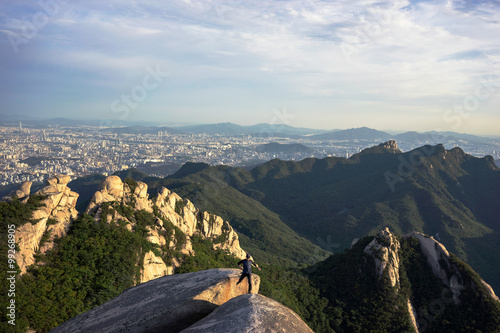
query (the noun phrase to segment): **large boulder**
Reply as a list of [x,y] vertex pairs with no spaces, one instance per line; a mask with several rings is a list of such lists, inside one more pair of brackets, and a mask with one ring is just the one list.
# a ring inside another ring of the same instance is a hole
[[123,196],[123,183],[119,176],[113,175],[112,176],[108,176],[100,185],[98,189],[99,191],[108,193],[109,194],[116,198],[119,198]]
[[27,181],[22,183],[19,189],[22,193],[23,197],[29,196],[30,195],[31,185],[32,187],[32,183],[31,181]]
[[19,199],[24,203],[26,202],[30,195],[31,185],[32,187],[32,182],[30,181],[25,181],[20,185],[18,189],[12,191],[2,198],[2,201],[10,202],[15,196]]
[[292,310],[273,300],[264,296],[256,294],[247,294],[235,298],[220,306],[208,316],[181,332],[183,333],[216,333],[271,332],[304,333],[313,332],[301,318]]
[[[115,332],[149,332],[179,332],[195,323],[209,314],[220,305],[235,297],[245,294],[248,288],[247,280],[236,286],[241,271],[234,269],[213,269],[199,272],[165,276],[139,285],[127,290],[115,298],[98,307],[88,311],[73,318],[52,330],[53,333],[66,332],[80,333],[95,332],[106,333]],[[258,292],[260,279],[257,275],[253,275],[253,292]]]

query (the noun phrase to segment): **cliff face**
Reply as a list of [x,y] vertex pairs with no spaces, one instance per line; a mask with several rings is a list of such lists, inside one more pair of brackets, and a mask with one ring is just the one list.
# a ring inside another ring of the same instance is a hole
[[[215,248],[219,248],[227,251],[238,258],[244,258],[245,252],[240,246],[238,236],[229,223],[218,216],[198,210],[189,200],[185,199],[163,187],[158,192],[156,198],[150,199],[147,192],[148,186],[142,182],[136,182],[124,183],[118,176],[109,176],[101,184],[88,205],[86,212],[94,217],[109,222],[123,222],[129,230],[133,230],[135,222],[128,217],[126,213],[127,206],[136,211],[143,210],[156,216],[156,224],[148,228],[149,233],[148,240],[162,247],[179,250],[181,253],[194,255],[191,243],[191,238],[196,235],[212,240]],[[180,265],[174,257],[171,262],[166,262],[152,251],[145,254],[139,284],[166,275],[173,274],[174,269]],[[171,235],[165,235],[162,231],[170,223],[175,227]],[[185,237],[180,244],[179,236],[181,232]]]
[[[77,217],[78,213],[75,208],[77,199],[79,195],[71,190],[67,185],[71,178],[66,175],[57,175],[48,179],[44,188],[35,193],[35,195],[41,195],[45,197],[40,207],[33,212],[31,221],[24,224],[16,229],[16,240],[19,250],[16,254],[16,260],[21,270],[20,274],[26,273],[27,267],[35,263],[34,254],[38,251],[44,253],[53,248],[53,241],[55,237],[61,237],[65,235],[68,230],[70,222]],[[23,202],[26,202],[30,196],[31,182],[25,182],[13,194]],[[12,198],[4,198],[9,201]]]

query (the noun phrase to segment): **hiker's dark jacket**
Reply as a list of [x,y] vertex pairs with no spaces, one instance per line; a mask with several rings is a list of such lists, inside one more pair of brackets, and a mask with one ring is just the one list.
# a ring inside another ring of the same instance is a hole
[[238,261],[238,266],[241,265],[243,265],[243,274],[251,274],[251,269],[252,265],[256,267],[259,267],[250,259],[244,259],[239,262]]

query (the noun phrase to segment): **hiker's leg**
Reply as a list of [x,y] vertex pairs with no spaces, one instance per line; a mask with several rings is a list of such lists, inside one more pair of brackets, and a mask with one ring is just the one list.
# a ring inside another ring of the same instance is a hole
[[249,289],[249,293],[251,293],[252,289],[251,274],[248,274],[248,279]]
[[242,273],[240,277],[238,282],[236,283],[238,284],[244,279],[246,274]]

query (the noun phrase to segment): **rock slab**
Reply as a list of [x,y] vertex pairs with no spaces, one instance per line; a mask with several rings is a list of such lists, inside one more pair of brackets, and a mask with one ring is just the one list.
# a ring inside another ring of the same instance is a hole
[[[225,303],[233,298],[247,293],[248,285],[246,281],[236,285],[242,271],[235,269],[213,269],[198,272],[165,276],[130,288],[115,298],[98,307],[76,316],[50,331],[56,333],[63,333],[68,332],[77,333],[98,332],[102,333],[121,332],[147,333],[160,332],[179,332],[193,324],[209,314],[220,305]],[[260,279],[257,275],[253,275],[253,292],[258,292]]]
[[313,332],[302,320],[297,314],[290,309],[275,301],[262,295],[254,294],[246,294],[232,299],[219,307],[211,314],[190,327],[182,331],[182,333],[218,333],[222,332],[227,333],[247,333],[252,332],[264,333],[268,332],[305,333]]

